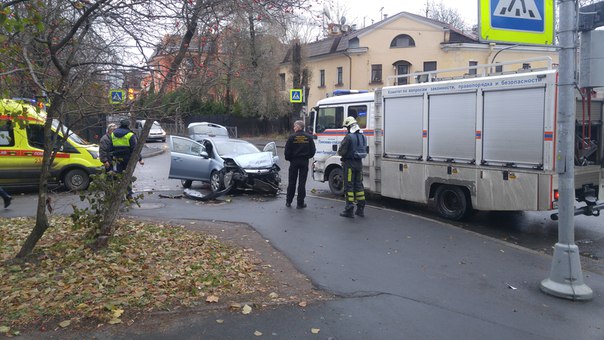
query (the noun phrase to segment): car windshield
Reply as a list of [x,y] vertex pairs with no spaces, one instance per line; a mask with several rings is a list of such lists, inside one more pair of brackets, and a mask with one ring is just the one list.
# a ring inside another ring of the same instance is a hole
[[228,137],[228,134],[227,130],[219,127],[210,126],[206,125],[196,125],[198,126],[193,126],[189,128],[189,133],[192,134],[207,135]]
[[232,155],[230,156],[239,155],[249,154],[261,152],[252,144],[244,141],[222,140],[214,141],[217,153],[221,156],[226,155]]

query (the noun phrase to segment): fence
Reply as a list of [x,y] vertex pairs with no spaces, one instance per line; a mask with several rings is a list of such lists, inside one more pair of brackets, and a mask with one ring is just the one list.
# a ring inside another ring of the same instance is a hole
[[187,127],[190,123],[197,122],[209,122],[225,126],[229,131],[229,135],[232,137],[269,135],[274,134],[284,134],[288,133],[290,129],[290,125],[288,117],[282,117],[271,119],[264,119],[223,115],[197,115],[186,118],[180,123],[172,121],[160,121],[161,126],[165,130],[167,134],[185,136],[187,135]]

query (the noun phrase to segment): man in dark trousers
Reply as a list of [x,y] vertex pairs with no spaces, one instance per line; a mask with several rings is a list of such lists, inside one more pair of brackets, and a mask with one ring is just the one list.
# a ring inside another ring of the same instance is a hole
[[309,159],[313,157],[316,151],[313,136],[304,132],[304,122],[297,120],[293,124],[294,133],[290,135],[286,143],[284,152],[285,160],[290,162],[288,183],[286,199],[286,206],[290,208],[295,194],[296,186],[296,182],[298,179],[298,185],[297,204],[296,208],[301,209],[306,207],[305,201],[306,192],[305,188],[309,166]]
[[2,197],[4,202],[4,208],[9,208],[7,207],[11,204],[12,198],[1,186],[0,188],[0,197]]
[[[120,121],[120,126],[111,134],[112,150],[113,156],[116,163],[114,169],[115,173],[120,174],[124,172],[127,167],[128,163],[137,143],[137,135],[129,128],[130,122],[127,118]],[[133,191],[131,186],[129,184],[126,199],[132,200]],[[144,160],[139,156],[139,163],[144,166]]]
[[[349,116],[345,120],[343,126],[347,128],[348,132],[342,141],[338,150],[338,155],[340,155],[343,168],[345,196],[346,202],[345,209],[340,215],[344,217],[353,218],[355,214],[360,217],[364,217],[365,198],[363,182],[362,165],[362,159],[366,157],[367,151],[367,142],[366,138],[362,133],[354,117]],[[357,208],[355,213],[354,211],[355,201]]]

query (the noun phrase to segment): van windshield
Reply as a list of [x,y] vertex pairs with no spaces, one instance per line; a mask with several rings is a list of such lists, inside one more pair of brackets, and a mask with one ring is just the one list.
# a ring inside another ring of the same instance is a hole
[[[73,142],[80,145],[89,145],[90,143],[82,138],[78,135],[72,130],[69,130],[69,132],[68,139]],[[55,130],[58,129],[59,125],[59,121],[55,119],[53,119],[53,121],[52,125]],[[60,132],[64,135],[68,132],[68,128],[64,125],[61,125],[62,128]]]

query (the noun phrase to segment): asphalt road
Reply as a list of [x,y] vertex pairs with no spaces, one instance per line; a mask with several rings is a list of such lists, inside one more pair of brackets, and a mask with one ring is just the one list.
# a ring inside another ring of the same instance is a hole
[[[373,197],[369,200],[371,205],[410,213],[447,223],[460,228],[470,230],[488,236],[537,251],[551,254],[553,245],[557,242],[558,228],[558,223],[550,219],[551,212],[478,212],[468,220],[461,222],[452,222],[440,218],[432,206],[385,198]],[[576,242],[580,249],[585,267],[604,273],[604,216],[576,216],[575,221],[575,236]],[[170,157],[168,151],[145,160],[146,165],[137,167],[135,174],[137,179],[133,188],[137,191],[153,192],[183,190],[179,180],[168,179]],[[309,178],[307,182],[308,195],[331,199],[336,198],[330,193],[328,184],[314,181],[309,173]],[[279,164],[281,168],[282,192],[281,196],[284,201],[284,193],[288,183],[287,175],[288,163],[284,160],[282,148],[278,148],[280,159]],[[194,182],[192,188],[200,190],[208,190],[207,185],[199,182]],[[147,143],[149,147],[160,149],[167,149],[165,143]]]

